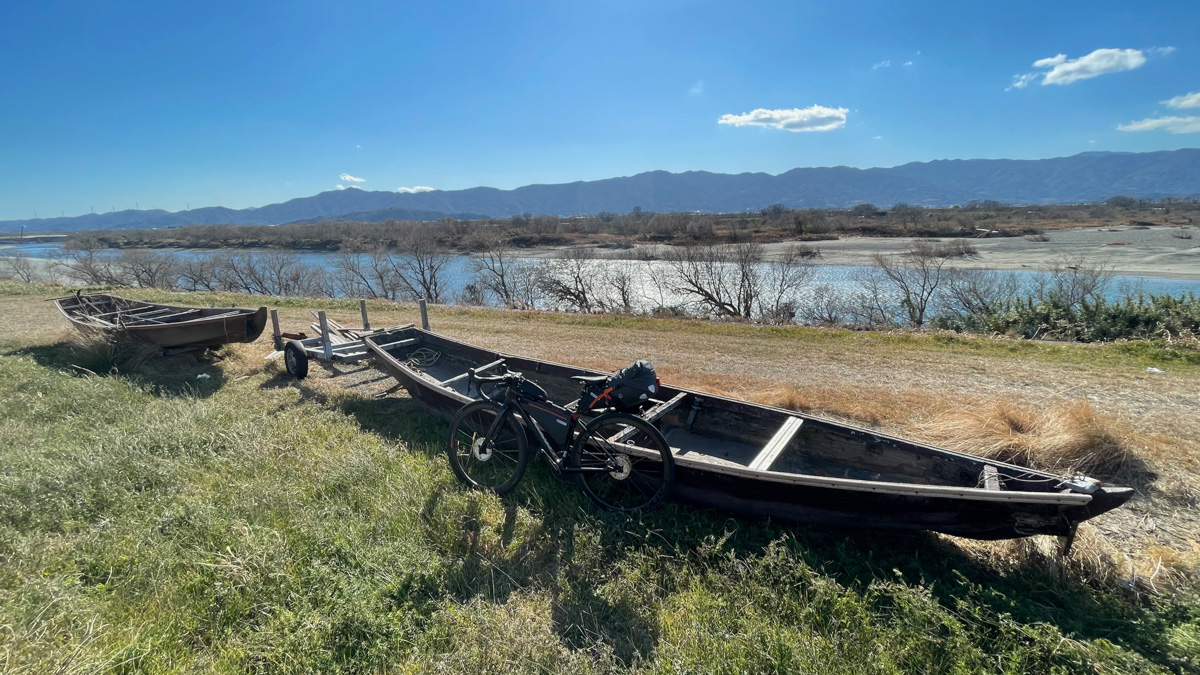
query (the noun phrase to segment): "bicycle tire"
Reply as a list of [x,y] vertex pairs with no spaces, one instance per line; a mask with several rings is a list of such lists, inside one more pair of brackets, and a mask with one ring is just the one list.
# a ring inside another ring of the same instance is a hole
[[490,401],[476,401],[466,405],[456,414],[451,426],[447,449],[449,463],[457,479],[469,488],[504,495],[511,491],[521,480],[528,464],[528,445],[524,431],[511,411],[497,430],[497,438],[484,438],[501,409],[500,405]]
[[[588,421],[572,446],[570,457],[573,468],[589,468],[615,457],[621,466],[618,471],[576,473],[576,481],[581,490],[598,505],[608,511],[630,513],[653,508],[669,497],[674,480],[674,460],[669,446],[660,432],[648,422],[631,414],[610,411]],[[629,452],[633,448],[639,448],[642,452]],[[614,444],[613,438],[625,437]]]

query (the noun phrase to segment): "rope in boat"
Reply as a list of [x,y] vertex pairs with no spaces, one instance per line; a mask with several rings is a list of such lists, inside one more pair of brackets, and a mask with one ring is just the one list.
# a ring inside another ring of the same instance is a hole
[[440,359],[441,353],[437,351],[424,347],[413,351],[405,361],[405,365],[413,368],[424,369],[433,365]]

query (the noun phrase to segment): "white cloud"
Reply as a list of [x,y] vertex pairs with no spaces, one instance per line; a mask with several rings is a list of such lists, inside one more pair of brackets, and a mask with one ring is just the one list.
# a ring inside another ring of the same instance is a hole
[[365,179],[356,177],[346,173],[344,173],[339,176],[339,179],[346,182],[359,183],[365,182]]
[[347,188],[343,185],[339,184],[335,186],[337,190],[343,190]]
[[908,66],[912,66],[913,65],[913,61],[906,61],[908,62],[904,62],[902,65],[906,67]]
[[1200,108],[1200,92],[1193,92],[1160,102],[1170,108],[1179,109]]
[[[1064,60],[1053,65],[1052,69],[1046,73],[1042,85],[1064,85],[1106,74],[1132,70],[1140,67],[1146,63],[1146,55],[1139,49],[1098,49],[1089,54],[1073,60]],[[1038,65],[1035,61],[1035,67],[1047,67]]]
[[1088,143],[1090,145],[1094,145],[1096,142],[1096,140],[1092,139],[1093,140],[1089,140]]
[[1145,51],[1137,49],[1114,49],[1110,48],[1098,49],[1084,56],[1071,60],[1064,54],[1060,54],[1035,61],[1032,65],[1036,68],[1049,69],[1043,73],[1039,72],[1014,75],[1012,84],[1004,91],[1024,88],[1041,78],[1041,85],[1065,85],[1107,74],[1137,69],[1147,62],[1147,51],[1152,55],[1162,55],[1172,52],[1174,47],[1160,48],[1155,47]]
[[874,135],[873,140],[881,140],[884,138],[881,136],[875,136]]
[[1051,68],[1063,64],[1068,59],[1067,55],[1061,53],[1055,56],[1038,60],[1033,63],[1033,67],[1040,68]]
[[704,93],[705,85],[703,80],[699,80],[689,88],[689,94],[693,96],[697,96]]
[[397,192],[408,194],[427,192],[436,190],[436,188],[425,186],[414,186],[410,187],[398,187]]
[[1028,74],[1014,75],[1012,84],[1004,90],[1007,91],[1014,89],[1024,89],[1040,75],[1036,73],[1026,73]]
[[738,115],[727,114],[720,117],[717,123],[732,126],[758,126],[797,132],[829,131],[843,127],[849,110],[845,108],[830,108],[818,105],[814,105],[807,108],[781,109],[776,110],[760,109]]
[[1200,133],[1200,116],[1190,116],[1186,117],[1173,116],[1169,117],[1152,118],[1117,126],[1118,130],[1130,132],[1145,131],[1166,131],[1173,134]]
[[891,66],[891,62],[889,59],[873,64],[872,69],[874,70],[876,69],[889,67]]
[[346,185],[339,184],[335,186],[337,190],[343,190],[350,189],[361,190],[361,188],[357,186],[353,185],[346,186]]

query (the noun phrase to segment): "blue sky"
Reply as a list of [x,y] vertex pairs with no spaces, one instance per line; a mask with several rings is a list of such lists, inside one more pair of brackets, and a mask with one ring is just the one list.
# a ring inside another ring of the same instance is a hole
[[665,2],[427,3],[373,2],[43,2],[0,6],[0,220],[132,208],[253,207],[354,184],[364,189],[501,187],[605,178],[656,169],[778,173],[799,166],[884,166],[943,158],[1043,158],[1092,150],[1143,151],[1200,146],[1200,95],[1200,45],[1200,3],[1194,2]]

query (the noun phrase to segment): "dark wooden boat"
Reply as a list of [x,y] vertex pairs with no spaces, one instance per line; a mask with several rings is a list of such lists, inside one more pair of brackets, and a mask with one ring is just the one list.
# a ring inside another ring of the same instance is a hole
[[[677,465],[672,498],[742,514],[818,524],[932,531],[979,539],[1000,539],[1042,534],[1072,537],[1078,524],[1122,505],[1134,494],[1131,488],[1106,486],[1084,476],[1070,478],[939,448],[796,412],[664,385],[640,414],[658,425],[671,447]],[[372,334],[364,339],[376,362],[432,412],[448,420],[472,398],[467,396],[467,368],[490,370],[500,361],[544,387],[552,399],[561,403],[578,399],[580,386],[569,377],[602,373],[566,365],[490,351],[413,327]],[[434,364],[421,368],[406,363],[414,350],[425,347],[441,354]]]
[[230,343],[253,342],[262,333],[267,321],[267,307],[257,309],[230,307],[203,308],[166,305],[127,299],[105,294],[78,294],[53,300],[68,320],[84,334],[95,335],[124,333],[141,341],[168,349],[188,347],[209,347]]

